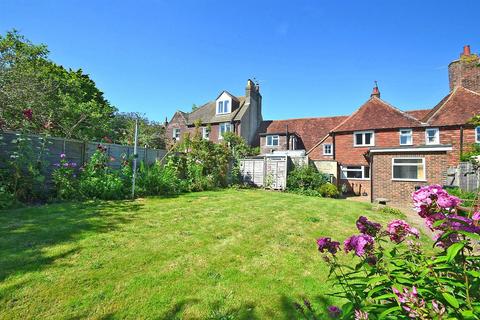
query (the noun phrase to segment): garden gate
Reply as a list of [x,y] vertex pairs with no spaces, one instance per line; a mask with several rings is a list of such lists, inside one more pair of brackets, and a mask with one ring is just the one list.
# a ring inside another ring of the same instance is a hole
[[279,190],[283,190],[286,188],[286,184],[288,168],[288,156],[267,156],[263,157],[248,158],[240,160],[240,171],[243,182],[251,185]]

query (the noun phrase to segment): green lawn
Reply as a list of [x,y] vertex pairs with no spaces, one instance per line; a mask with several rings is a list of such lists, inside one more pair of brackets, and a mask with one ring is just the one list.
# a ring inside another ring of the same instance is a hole
[[315,238],[326,235],[341,240],[356,231],[354,224],[360,214],[381,222],[392,219],[372,211],[369,204],[257,190],[225,190],[223,191],[194,193],[171,198],[151,198],[134,201],[98,202],[49,205],[41,207],[0,212],[0,319],[75,319],[79,318],[108,319],[138,318],[143,319],[291,319],[297,317],[292,303],[307,296],[318,307],[332,302],[325,294],[331,290],[326,267],[316,249]]

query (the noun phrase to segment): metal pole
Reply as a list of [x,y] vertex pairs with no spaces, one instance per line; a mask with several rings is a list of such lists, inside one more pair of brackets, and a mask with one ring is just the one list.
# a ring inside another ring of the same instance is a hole
[[137,161],[138,156],[137,152],[138,134],[138,119],[136,119],[135,122],[135,126],[134,145],[134,151],[133,166],[132,185],[132,199],[136,198],[135,197],[135,181],[136,177]]

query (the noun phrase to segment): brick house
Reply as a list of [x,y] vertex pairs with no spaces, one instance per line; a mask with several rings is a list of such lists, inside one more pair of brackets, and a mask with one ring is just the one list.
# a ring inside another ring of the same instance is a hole
[[267,153],[274,151],[303,149],[319,170],[337,177],[337,184],[355,194],[368,195],[372,201],[378,199],[387,199],[394,203],[409,203],[411,193],[420,185],[431,184],[446,184],[448,169],[458,166],[460,155],[475,143],[480,143],[480,129],[468,124],[469,119],[480,112],[480,60],[478,56],[470,53],[470,47],[466,46],[459,59],[449,64],[450,93],[431,109],[403,111],[383,100],[376,84],[369,99],[353,113],[349,116],[284,120],[263,122],[259,139],[262,152]]
[[258,129],[262,121],[262,97],[260,93],[258,84],[255,84],[252,80],[248,80],[245,91],[245,96],[235,96],[227,91],[222,91],[215,100],[208,102],[191,112],[187,112],[177,111],[166,125],[166,135],[168,140],[168,144],[171,145],[178,141],[181,141],[185,134],[194,134],[196,126],[199,126],[200,134],[206,139],[216,142],[221,141],[223,132],[233,132],[241,136],[250,144],[255,144],[255,140],[257,136]]

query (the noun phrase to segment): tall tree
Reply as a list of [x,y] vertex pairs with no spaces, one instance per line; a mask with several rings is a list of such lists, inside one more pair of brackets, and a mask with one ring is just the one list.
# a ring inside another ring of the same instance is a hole
[[111,125],[116,109],[106,99],[93,80],[80,69],[76,70],[66,69],[48,59],[49,51],[45,45],[35,45],[15,30],[7,32],[5,36],[0,36],[0,126],[6,129],[15,130],[22,129],[22,117],[29,116],[31,120],[33,131],[86,140],[97,140],[111,133]]

